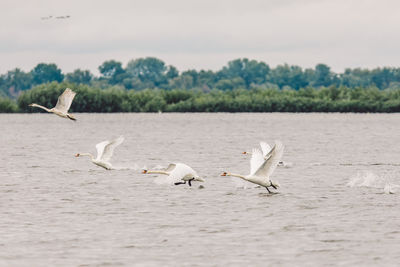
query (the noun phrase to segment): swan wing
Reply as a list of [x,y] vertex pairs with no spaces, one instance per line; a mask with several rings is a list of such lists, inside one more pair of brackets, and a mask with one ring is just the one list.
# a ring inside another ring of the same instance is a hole
[[102,142],[97,144],[96,146],[97,154],[97,158],[95,159],[99,160],[101,159],[104,152],[105,145],[106,146],[111,142],[109,141],[104,141]]
[[165,172],[172,172],[173,170],[176,166],[176,164],[172,163],[168,165],[168,166],[165,170]]
[[118,146],[124,141],[124,137],[122,136],[119,137],[111,141],[105,141],[98,144],[96,146],[98,152],[97,159],[100,160],[108,162],[111,158],[113,154],[114,149]]
[[58,98],[57,105],[56,103],[55,109],[57,109],[63,113],[67,113],[69,109],[76,94],[76,93],[71,90],[72,89],[67,88]]
[[184,177],[189,176],[197,176],[197,174],[192,168],[185,164],[181,163],[177,163],[176,166],[170,174],[167,179],[168,179],[170,183],[171,183],[182,180]]
[[255,173],[255,176],[262,177],[269,180],[270,175],[271,175],[276,168],[283,155],[284,148],[283,144],[279,141],[275,141],[275,145],[274,146],[271,150],[266,156],[263,163],[261,165]]
[[253,151],[252,152],[250,162],[250,174],[254,174],[259,168],[263,163],[264,162],[264,158],[263,154],[259,149],[255,148],[251,150]]
[[265,142],[260,142],[261,149],[264,156],[266,156],[271,150],[271,148],[269,144]]

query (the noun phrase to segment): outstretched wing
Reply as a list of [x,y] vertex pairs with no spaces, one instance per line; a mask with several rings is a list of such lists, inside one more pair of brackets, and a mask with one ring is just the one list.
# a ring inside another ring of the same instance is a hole
[[69,109],[76,94],[76,93],[71,90],[72,89],[67,88],[58,98],[57,104],[56,104],[55,108],[64,113],[67,113]]
[[261,149],[264,157],[271,151],[271,148],[269,144],[265,142],[260,142]]
[[255,173],[255,176],[262,177],[269,180],[270,175],[271,175],[276,168],[283,154],[284,148],[283,144],[279,141],[275,141],[275,144],[271,151],[267,155],[264,161],[259,168]]
[[105,141],[100,143],[96,145],[97,152],[98,152],[97,156],[97,160],[100,160],[108,162],[111,158],[113,154],[114,149],[124,141],[124,137],[122,136],[120,136],[120,137],[111,141]]
[[177,182],[182,180],[184,177],[189,176],[197,176],[197,174],[192,168],[185,164],[181,163],[177,163],[176,166],[167,178],[168,182],[171,183]]
[[172,172],[172,171],[176,166],[176,164],[172,163],[170,164],[169,164],[167,168],[166,167],[165,172]]
[[263,163],[264,162],[264,158],[262,153],[259,149],[255,148],[251,150],[253,151],[252,152],[250,162],[250,174],[254,174],[259,168]]

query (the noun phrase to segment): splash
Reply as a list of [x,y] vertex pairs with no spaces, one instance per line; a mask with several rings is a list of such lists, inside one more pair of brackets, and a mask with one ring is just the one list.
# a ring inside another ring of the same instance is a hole
[[346,186],[351,187],[368,187],[372,188],[383,189],[383,192],[387,194],[394,194],[400,187],[399,185],[389,182],[390,179],[391,181],[391,177],[386,175],[380,176],[379,176],[374,173],[370,171],[361,171],[363,172],[358,172],[356,176],[351,177],[349,181],[346,185]]

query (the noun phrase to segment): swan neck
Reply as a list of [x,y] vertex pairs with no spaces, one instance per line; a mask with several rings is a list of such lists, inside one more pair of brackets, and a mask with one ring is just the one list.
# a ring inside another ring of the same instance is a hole
[[231,173],[227,173],[227,176],[231,176],[240,178],[245,180],[249,180],[244,176],[239,174]]
[[168,175],[170,174],[164,171],[158,170],[148,170],[147,173],[150,174],[161,174]]
[[31,104],[31,106],[36,107],[43,109],[48,112],[53,112],[51,110],[45,107],[35,103]]
[[87,156],[91,158],[93,162],[94,159],[94,156],[90,153],[81,153],[80,156]]

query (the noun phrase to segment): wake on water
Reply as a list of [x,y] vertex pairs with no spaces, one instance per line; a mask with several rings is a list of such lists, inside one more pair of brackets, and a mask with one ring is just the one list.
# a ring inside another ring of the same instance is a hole
[[361,171],[363,172],[358,172],[355,176],[351,177],[349,181],[346,185],[349,187],[367,187],[372,188],[383,189],[383,192],[387,194],[393,194],[397,192],[400,187],[400,185],[394,184],[389,181],[394,179],[389,175],[379,176],[374,173],[370,171]]

